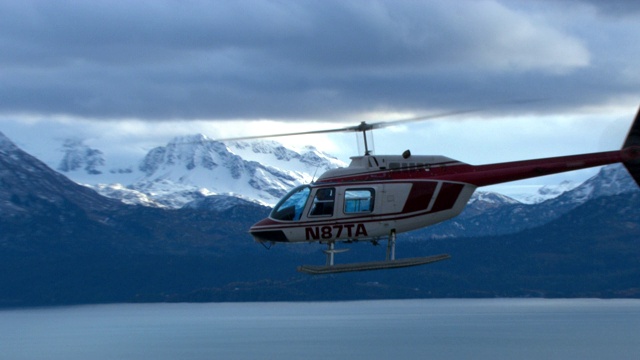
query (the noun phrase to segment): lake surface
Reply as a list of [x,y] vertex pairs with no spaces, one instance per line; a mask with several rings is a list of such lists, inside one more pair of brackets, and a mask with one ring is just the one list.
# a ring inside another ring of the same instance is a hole
[[0,359],[377,359],[400,359],[421,358],[444,359],[638,359],[640,355],[640,300],[599,300],[595,299],[559,300],[535,299],[501,299],[481,300],[444,299],[440,300],[416,300],[280,303],[141,304],[124,304],[9,310],[0,310]]

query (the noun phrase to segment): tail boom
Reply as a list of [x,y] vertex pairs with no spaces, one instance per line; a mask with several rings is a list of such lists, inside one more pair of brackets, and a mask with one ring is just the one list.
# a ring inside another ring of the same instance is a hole
[[640,109],[639,109],[621,150],[568,156],[483,165],[478,166],[466,165],[447,168],[439,175],[448,180],[470,183],[477,186],[483,186],[547,175],[622,162],[636,182],[640,187]]
[[632,148],[619,151],[615,151],[576,155],[530,160],[475,166],[469,166],[468,171],[460,172],[456,174],[446,174],[447,180],[459,181],[472,184],[478,187],[525,179],[581,169],[622,162],[626,159],[640,159],[640,153],[637,148]]

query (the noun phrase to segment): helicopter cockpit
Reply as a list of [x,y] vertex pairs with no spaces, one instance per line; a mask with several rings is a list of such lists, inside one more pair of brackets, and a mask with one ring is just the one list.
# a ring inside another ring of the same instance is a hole
[[278,203],[271,212],[270,217],[276,220],[291,221],[299,221],[305,206],[310,192],[310,185],[303,185],[293,189],[281,200]]
[[[308,185],[302,185],[294,189],[285,196],[274,208],[270,215],[272,219],[284,221],[297,221],[301,219],[303,212],[312,188]],[[323,188],[317,190],[315,194],[309,215],[313,217],[322,216],[329,217],[333,215],[335,196],[335,188]]]
[[[274,208],[270,214],[270,218],[281,221],[299,221],[304,218],[305,220],[339,216],[344,217],[357,216],[374,212],[375,185],[368,187],[360,187],[342,186],[340,192],[337,186],[323,187],[317,188],[310,185],[303,185],[295,188],[284,197]],[[303,212],[310,202],[308,213]],[[336,197],[337,193],[341,193],[340,198]],[[336,213],[336,206],[340,211]]]

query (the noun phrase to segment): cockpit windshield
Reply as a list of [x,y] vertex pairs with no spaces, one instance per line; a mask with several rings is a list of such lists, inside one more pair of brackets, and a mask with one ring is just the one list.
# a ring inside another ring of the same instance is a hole
[[309,186],[305,185],[294,189],[281,200],[275,207],[271,213],[270,217],[277,220],[290,221],[298,221],[300,218],[308,198],[310,191]]

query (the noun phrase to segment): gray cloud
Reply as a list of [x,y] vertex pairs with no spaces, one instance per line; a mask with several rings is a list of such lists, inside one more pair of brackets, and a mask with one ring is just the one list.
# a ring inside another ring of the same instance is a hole
[[[597,11],[603,14],[621,17],[634,16],[640,12],[640,3],[635,0],[608,0],[604,1],[600,0],[559,0],[570,6],[588,5],[592,7]],[[558,0],[546,0],[552,2],[558,2]]]
[[0,3],[0,113],[61,114],[100,119],[120,118],[159,119],[274,118],[286,119],[338,118],[367,111],[386,110],[421,112],[435,108],[460,109],[518,98],[552,98],[543,108],[529,108],[531,112],[607,102],[622,95],[637,95],[639,82],[632,56],[638,52],[638,26],[631,22],[618,23],[584,10],[565,15],[549,1],[543,9],[526,9],[520,2],[468,1],[445,2],[399,1],[184,1],[158,0],[133,2],[107,1],[28,1]]

